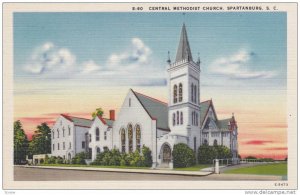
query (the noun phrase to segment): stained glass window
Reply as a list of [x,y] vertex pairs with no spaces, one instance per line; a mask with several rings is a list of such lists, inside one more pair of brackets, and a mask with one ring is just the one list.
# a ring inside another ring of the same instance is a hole
[[136,125],[136,148],[140,153],[141,141],[141,132],[140,125]]
[[174,85],[173,94],[173,99],[174,97],[173,102],[173,103],[177,103],[177,85]]
[[121,141],[122,149],[122,153],[125,153],[125,146],[126,138],[125,133],[125,129],[122,129],[121,132]]
[[128,127],[128,134],[129,148],[129,152],[132,152],[133,150],[133,129],[131,124],[129,124]]
[[181,82],[179,85],[179,102],[182,102],[183,97],[183,93],[182,84]]

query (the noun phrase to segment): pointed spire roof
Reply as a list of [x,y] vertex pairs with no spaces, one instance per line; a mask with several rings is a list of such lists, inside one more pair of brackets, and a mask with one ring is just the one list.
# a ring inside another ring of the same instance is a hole
[[176,62],[183,61],[181,60],[193,61],[191,51],[189,44],[186,28],[184,23],[183,22],[180,39],[177,51],[176,60]]

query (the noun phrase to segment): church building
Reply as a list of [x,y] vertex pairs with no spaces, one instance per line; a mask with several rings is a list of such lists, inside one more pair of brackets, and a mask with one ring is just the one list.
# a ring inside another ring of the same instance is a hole
[[218,119],[212,100],[200,102],[200,58],[195,62],[192,56],[185,24],[183,24],[180,37],[175,61],[172,63],[168,58],[168,90],[169,98],[167,103],[130,89],[127,94],[116,118],[115,111],[110,109],[110,118],[106,119],[99,116],[92,120],[82,119],[77,117],[62,115],[58,118],[52,129],[52,155],[70,159],[77,153],[84,151],[90,151],[92,160],[95,160],[97,154],[107,149],[117,148],[122,152],[127,152],[141,151],[141,147],[144,145],[150,148],[153,160],[152,167],[173,167],[172,156],[173,145],[180,143],[185,143],[196,152],[200,145],[223,145],[229,148],[233,154],[233,158],[237,158],[238,152],[237,132],[238,128],[234,115],[226,119]]

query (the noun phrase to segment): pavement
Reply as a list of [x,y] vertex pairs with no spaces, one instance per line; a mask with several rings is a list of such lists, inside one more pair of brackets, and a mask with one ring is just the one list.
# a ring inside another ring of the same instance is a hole
[[27,166],[26,164],[25,168],[32,168],[47,169],[66,170],[76,170],[93,171],[110,172],[129,173],[142,173],[155,174],[174,175],[196,176],[206,176],[212,174],[212,172],[210,171],[182,171],[162,169],[130,169],[110,168],[106,168],[86,167],[66,167],[46,166]]
[[17,181],[201,181],[199,180],[206,181],[280,181],[287,180],[280,176],[255,175],[237,174],[219,174],[197,175],[191,174],[190,171],[187,171],[182,174],[179,174],[184,171],[180,171],[168,170],[170,171],[162,170],[123,170],[119,169],[115,170],[104,168],[104,170],[99,168],[95,171],[96,170],[89,168],[87,171],[87,168],[82,169],[81,167],[54,167],[46,168],[48,167],[28,166],[14,166],[14,180]]

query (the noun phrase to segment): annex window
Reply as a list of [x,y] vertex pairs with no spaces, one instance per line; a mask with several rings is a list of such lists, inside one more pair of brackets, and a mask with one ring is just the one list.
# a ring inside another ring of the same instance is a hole
[[69,125],[68,128],[68,135],[71,135],[71,129]]
[[58,142],[58,147],[57,145],[58,150],[60,150],[60,146]]
[[71,142],[69,142],[69,149],[71,149]]
[[107,140],[107,131],[104,131],[104,140]]
[[93,135],[89,134],[89,142],[93,141],[92,140],[92,136]]
[[182,83],[180,83],[179,86],[179,102],[182,102],[183,98],[183,94]]
[[97,132],[95,132],[96,136],[96,141],[99,141],[100,139],[100,131],[98,127],[97,127],[95,131]]
[[65,150],[65,142],[63,142],[63,150]]
[[207,139],[204,139],[204,145],[208,145],[208,143]]
[[129,124],[128,127],[128,138],[129,148],[129,152],[133,152],[133,129],[131,124]]
[[59,138],[59,130],[57,128],[57,138]]
[[85,141],[82,141],[82,149],[85,149]]
[[180,124],[183,124],[183,112],[180,112]]
[[63,137],[65,137],[65,131],[64,126],[62,130],[63,132]]
[[55,149],[55,144],[53,144],[53,152]]
[[173,90],[173,103],[177,103],[177,85],[174,85]]
[[179,125],[179,111],[176,112],[177,118],[177,125]]
[[141,141],[141,132],[140,125],[136,125],[136,151],[137,149],[140,153]]
[[122,149],[122,153],[125,153],[125,148],[126,138],[125,134],[125,130],[124,127],[121,131],[121,141]]
[[100,152],[100,148],[98,146],[96,150],[97,154],[101,153]]

